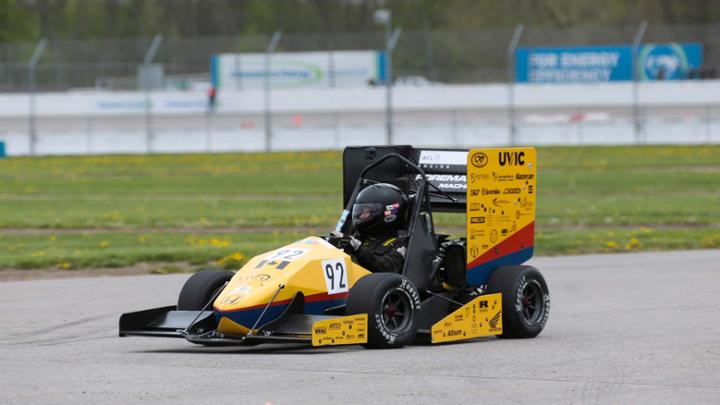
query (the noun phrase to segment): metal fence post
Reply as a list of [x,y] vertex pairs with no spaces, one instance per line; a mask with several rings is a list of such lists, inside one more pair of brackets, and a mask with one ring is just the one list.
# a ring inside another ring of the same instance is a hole
[[638,28],[633,40],[632,49],[632,77],[633,81],[632,86],[632,97],[633,107],[634,127],[635,143],[638,144],[642,143],[642,125],[640,116],[639,95],[639,72],[640,67],[638,63],[638,57],[639,49],[647,28],[647,22],[643,21]]
[[336,80],[335,57],[335,51],[334,38],[335,37],[331,36],[329,44],[328,55],[328,81],[329,81],[328,85],[332,88],[336,87]]
[[338,111],[337,110],[333,112],[334,139],[334,143],[335,147],[341,149],[342,147],[341,143],[340,124],[340,115]]
[[374,19],[377,24],[384,24],[385,30],[385,79],[384,83],[386,88],[386,144],[391,145],[393,141],[393,120],[392,97],[393,76],[392,71],[392,54],[402,31],[400,28],[392,29],[392,12],[388,9],[380,9],[375,11],[374,15]]
[[30,153],[33,157],[36,153],[37,137],[36,129],[35,102],[36,65],[47,44],[47,40],[43,37],[36,46],[28,65],[28,84],[29,104],[28,127],[30,146]]
[[434,66],[433,47],[433,35],[430,29],[429,24],[426,18],[424,28],[425,49],[426,67],[426,71],[428,79],[432,82],[436,80]]
[[[146,141],[146,152],[151,154],[154,141],[154,134],[152,122],[152,104],[150,94],[150,90],[151,86],[150,83],[144,83],[145,101],[145,107]],[[160,35],[155,35],[151,44],[146,53],[143,61],[143,65],[146,70],[146,76],[149,72],[149,68],[156,55],[158,49],[162,42],[163,37]]]
[[704,109],[705,110],[706,132],[706,142],[708,145],[712,144],[712,118],[711,107],[710,105],[706,105]]
[[86,118],[86,151],[88,155],[91,155],[93,150],[93,116],[89,114]]
[[239,73],[235,76],[235,86],[236,90],[242,90],[243,87],[242,82],[243,79],[242,74],[241,54],[236,54],[234,58],[234,66],[235,72]]
[[386,63],[387,67],[386,88],[386,142],[388,146],[393,144],[394,129],[392,91],[393,86],[392,59],[392,54],[402,32],[402,28],[396,28],[389,37],[386,44]]
[[204,119],[205,141],[205,151],[209,153],[212,149],[211,126],[211,120],[212,114],[205,114]]
[[517,141],[517,130],[515,112],[515,53],[525,27],[523,24],[518,24],[514,30],[509,44],[508,45],[506,56],[507,60],[506,65],[507,72],[508,104],[508,116],[509,144],[512,146],[516,145]]
[[276,31],[273,35],[271,40],[267,48],[265,56],[265,64],[264,68],[265,72],[264,83],[264,109],[265,143],[265,151],[270,152],[272,148],[272,135],[271,96],[270,94],[271,90],[271,54],[274,53],[277,46],[282,36],[281,31]]
[[453,138],[452,146],[456,148],[460,146],[458,128],[457,110],[452,108],[451,113],[451,130],[452,140]]

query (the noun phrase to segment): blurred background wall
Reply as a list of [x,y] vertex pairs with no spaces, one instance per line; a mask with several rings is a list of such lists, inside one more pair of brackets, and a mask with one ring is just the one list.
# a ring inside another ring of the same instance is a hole
[[[646,143],[711,143],[720,141],[718,70],[720,63],[720,6],[715,2],[654,0],[650,1],[423,1],[258,1],[184,0],[170,1],[0,0],[0,135],[9,154],[72,154],[129,152],[332,149],[350,144],[391,143],[454,147],[524,143],[543,144]],[[342,82],[340,74],[354,68],[343,63],[346,50],[376,55],[375,70],[366,80]],[[219,80],[220,55],[225,55],[236,81]],[[290,77],[316,77],[302,85],[282,86]],[[389,54],[388,34],[397,32],[396,44]],[[377,19],[378,10],[388,10],[390,20]],[[208,96],[211,87],[218,94],[212,106]],[[314,53],[312,64],[298,53]],[[287,58],[301,61],[288,68]],[[612,72],[614,76],[603,81],[602,74]],[[388,126],[388,104],[393,118]]]

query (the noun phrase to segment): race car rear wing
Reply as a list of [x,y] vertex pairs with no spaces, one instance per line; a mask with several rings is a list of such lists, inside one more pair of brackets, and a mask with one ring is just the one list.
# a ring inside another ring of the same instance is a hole
[[[343,206],[347,205],[362,170],[371,163],[390,153],[397,153],[419,166],[426,174],[429,181],[439,189],[442,193],[434,192],[430,194],[431,204],[433,211],[465,213],[466,209],[467,175],[467,150],[417,148],[407,145],[401,146],[352,146],[345,149],[343,157]],[[408,192],[412,182],[419,175],[398,160],[388,160],[369,171],[366,177],[371,180],[395,184]]]
[[[493,271],[501,266],[522,264],[532,256],[534,251],[534,237],[537,169],[537,155],[534,148],[485,148],[468,150],[420,149],[407,146],[346,147],[343,161],[345,216],[350,209],[348,203],[352,198],[359,179],[392,183],[410,193],[418,190],[420,172],[424,172],[428,182],[436,187],[428,187],[423,197],[429,199],[430,211],[439,211],[461,213],[466,214],[466,233],[465,278],[470,285],[481,285],[486,283]],[[408,277],[419,286],[428,281],[420,264],[406,264],[406,268],[412,268],[416,277]],[[390,153],[398,154],[407,159],[382,159]],[[429,262],[424,258],[419,262]],[[345,217],[338,224],[343,224]],[[409,233],[413,234],[412,225]]]

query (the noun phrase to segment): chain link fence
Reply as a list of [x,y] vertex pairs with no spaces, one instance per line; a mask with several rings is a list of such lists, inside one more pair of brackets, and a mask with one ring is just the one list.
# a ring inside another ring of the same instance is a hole
[[[423,76],[431,81],[451,84],[505,82],[508,78],[506,53],[513,31],[512,27],[467,31],[404,31],[395,49],[393,70],[396,76]],[[37,91],[59,91],[77,88],[98,88],[116,90],[137,89],[137,70],[153,38],[134,39],[70,41],[66,40],[50,41],[38,64],[36,86]],[[168,79],[208,77],[211,55],[221,53],[264,52],[272,35],[245,35],[236,37],[165,38],[154,62],[163,65]],[[518,46],[629,44],[638,29],[637,25],[610,27],[576,27],[564,29],[545,27],[527,27]],[[284,34],[276,52],[338,50],[383,50],[384,35],[380,32],[350,33]],[[720,24],[672,26],[649,25],[643,42],[697,42],[704,46],[705,64],[711,67],[720,67]],[[0,92],[17,92],[28,91],[27,66],[36,44],[32,43],[0,43]]]

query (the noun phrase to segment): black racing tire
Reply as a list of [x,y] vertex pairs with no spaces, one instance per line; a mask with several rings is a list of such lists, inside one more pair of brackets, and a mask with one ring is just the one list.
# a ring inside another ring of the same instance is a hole
[[393,273],[373,273],[359,279],[351,289],[347,300],[346,311],[348,315],[364,313],[368,313],[368,340],[364,346],[368,348],[399,348],[411,343],[414,339],[417,331],[417,319],[420,306],[420,296],[416,288],[410,280],[401,275]]
[[177,310],[190,311],[198,311],[202,310],[213,296],[228,281],[235,275],[230,271],[215,269],[206,269],[193,274],[185,283],[179,295],[177,307]]
[[498,337],[505,338],[532,338],[537,336],[544,328],[549,317],[550,303],[549,291],[546,283],[541,273],[534,267],[522,265],[523,266],[506,266],[500,267],[493,272],[488,282],[487,293],[502,293],[503,323],[503,333]]

